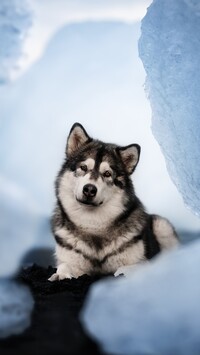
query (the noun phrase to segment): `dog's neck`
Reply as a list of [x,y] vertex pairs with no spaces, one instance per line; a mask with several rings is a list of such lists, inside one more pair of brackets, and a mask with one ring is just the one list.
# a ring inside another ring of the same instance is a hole
[[73,206],[72,204],[69,209],[64,206],[66,212],[70,219],[77,228],[86,233],[96,235],[100,235],[105,233],[113,223],[114,221],[119,215],[123,211],[117,206],[113,206],[109,208],[105,206],[101,206],[95,207],[78,204],[76,201]]

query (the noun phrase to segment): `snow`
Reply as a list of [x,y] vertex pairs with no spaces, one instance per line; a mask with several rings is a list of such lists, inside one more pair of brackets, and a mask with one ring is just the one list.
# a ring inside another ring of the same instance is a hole
[[34,0],[1,0],[0,5],[0,41],[1,45],[0,60],[0,81],[5,83],[17,79],[28,70],[33,64],[41,58],[52,37],[66,24],[82,23],[89,21],[106,21],[132,23],[141,20],[145,13],[147,7],[151,0],[91,0]]
[[0,83],[5,83],[9,81],[20,69],[18,63],[25,54],[23,50],[23,45],[25,40],[27,36],[32,23],[32,13],[29,0],[0,0],[0,41],[1,45],[0,56]]
[[200,265],[200,242],[196,241],[187,246],[161,256],[156,259],[147,265],[143,265],[128,277],[103,281],[98,282],[91,287],[88,297],[81,314],[81,319],[84,326],[89,335],[99,342],[102,348],[109,353],[125,355],[186,355],[190,354],[195,355],[199,355],[200,351],[200,307],[199,303],[200,293],[199,275]]
[[33,308],[33,300],[30,292],[28,288],[24,286],[19,285],[15,282],[7,280],[0,280],[0,339],[13,335],[16,335],[24,331],[30,324],[31,312]]
[[200,2],[193,0],[158,0],[153,2],[142,22],[142,33],[139,44],[139,50],[142,61],[147,74],[146,84],[146,88],[152,109],[152,130],[161,148],[166,160],[168,170],[174,182],[181,193],[187,206],[196,214],[200,215],[200,166],[199,162],[200,140],[200,107],[199,103],[200,77],[199,65],[200,57]]
[[53,239],[51,235],[49,217],[42,212],[40,208],[32,198],[27,190],[13,182],[0,176],[0,197],[1,195],[0,204],[0,251],[0,277],[7,277],[16,272],[21,261],[28,251],[35,247],[40,247],[51,246],[53,243]]

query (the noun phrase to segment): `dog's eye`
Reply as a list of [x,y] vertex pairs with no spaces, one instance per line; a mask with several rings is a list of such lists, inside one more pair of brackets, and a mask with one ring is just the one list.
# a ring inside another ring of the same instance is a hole
[[110,177],[111,175],[112,174],[108,171],[105,171],[103,175],[105,177]]
[[80,164],[80,169],[85,172],[87,171],[87,165],[83,164],[81,166]]

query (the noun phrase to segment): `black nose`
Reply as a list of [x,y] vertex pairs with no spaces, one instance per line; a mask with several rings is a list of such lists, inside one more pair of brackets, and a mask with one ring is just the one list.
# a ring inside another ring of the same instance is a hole
[[83,188],[83,194],[87,197],[89,198],[94,197],[96,196],[97,190],[96,186],[92,184],[86,184]]

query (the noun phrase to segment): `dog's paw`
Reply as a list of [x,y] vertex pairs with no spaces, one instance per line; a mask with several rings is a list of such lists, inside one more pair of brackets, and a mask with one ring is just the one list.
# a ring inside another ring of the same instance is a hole
[[53,273],[55,274],[52,274],[52,276],[48,278],[48,281],[54,282],[52,281],[58,281],[59,279],[59,275],[57,273]]
[[139,264],[134,264],[136,265],[127,265],[119,267],[115,273],[114,274],[115,277],[122,275],[126,276],[130,276],[139,266]]
[[56,281],[60,281],[66,279],[70,279],[73,277],[69,274],[62,274],[54,273],[48,280],[52,282]]

